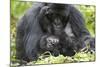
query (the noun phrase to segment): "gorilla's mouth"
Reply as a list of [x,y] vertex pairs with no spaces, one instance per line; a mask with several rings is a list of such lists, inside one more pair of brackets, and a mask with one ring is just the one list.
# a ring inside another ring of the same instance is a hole
[[62,29],[62,25],[56,25],[54,24],[53,26],[55,30],[61,30]]

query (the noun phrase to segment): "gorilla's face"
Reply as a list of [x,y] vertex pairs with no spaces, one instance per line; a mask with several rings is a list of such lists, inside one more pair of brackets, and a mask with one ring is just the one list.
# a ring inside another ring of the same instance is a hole
[[49,8],[48,9],[46,12],[46,16],[48,19],[49,20],[52,22],[56,22],[55,21],[59,23],[60,22],[64,21],[67,15],[66,15],[65,11],[61,10],[59,11],[55,9]]
[[[67,9],[65,8],[70,9],[68,7],[69,6],[65,5],[59,4],[61,5],[55,4],[49,4],[49,6],[45,14],[47,19],[48,19],[51,24],[52,22],[53,27],[55,30],[58,29],[62,29],[68,20],[69,10],[65,11],[65,9]],[[67,6],[66,8],[65,7],[66,6]],[[62,8],[62,6],[63,6],[63,7]]]

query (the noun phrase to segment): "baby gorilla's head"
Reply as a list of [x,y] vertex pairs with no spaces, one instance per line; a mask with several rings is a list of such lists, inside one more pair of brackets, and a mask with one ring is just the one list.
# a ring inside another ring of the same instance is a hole
[[59,50],[60,46],[59,43],[59,39],[55,36],[49,36],[48,38],[47,36],[46,42],[47,42],[45,46],[46,46],[46,50],[50,51],[52,55],[56,57],[57,56],[60,54]]
[[48,50],[52,50],[56,49],[59,44],[59,39],[57,37],[53,36],[49,36],[48,38],[47,36],[46,43],[47,41],[46,46]]
[[45,35],[43,36],[42,36],[39,43],[40,49],[41,51],[46,52],[44,51],[48,51],[54,56],[58,56],[60,53],[59,49],[60,47],[59,42],[59,38],[57,36],[49,35]]

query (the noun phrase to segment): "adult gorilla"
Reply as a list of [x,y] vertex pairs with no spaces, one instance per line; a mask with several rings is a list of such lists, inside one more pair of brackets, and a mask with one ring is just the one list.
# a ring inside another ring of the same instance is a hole
[[84,47],[86,47],[86,44],[90,44],[90,49],[93,49],[94,51],[94,41],[91,37],[88,31],[85,27],[84,22],[84,20],[81,14],[73,5],[66,4],[42,3],[37,3],[33,5],[33,7],[28,10],[26,14],[22,17],[17,26],[17,30],[16,45],[16,54],[17,59],[28,61],[28,62],[33,60],[37,60],[37,59],[39,55],[37,54],[40,54],[46,51],[49,51],[53,54],[51,55],[58,56],[60,54],[64,55],[65,56],[72,56],[76,53],[74,52],[77,51]]

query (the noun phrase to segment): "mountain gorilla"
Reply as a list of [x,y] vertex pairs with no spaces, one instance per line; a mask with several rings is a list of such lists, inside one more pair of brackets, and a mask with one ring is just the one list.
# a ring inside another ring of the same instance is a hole
[[30,61],[37,60],[39,55],[40,54],[46,51],[50,51],[53,56],[59,56],[57,55],[61,54],[65,56],[71,56],[75,55],[75,51],[76,52],[85,47],[86,47],[86,44],[90,44],[90,49],[95,50],[94,41],[91,37],[87,29],[86,29],[84,24],[84,20],[81,14],[73,5],[68,4],[64,4],[46,3],[37,3],[33,5],[33,7],[28,10],[26,14],[22,17],[17,26],[16,46],[16,55],[17,59],[23,60],[28,62]]

